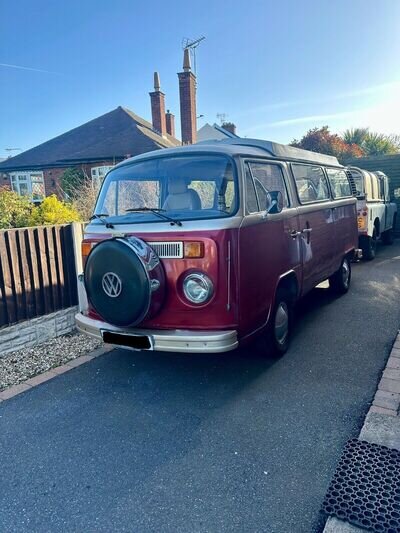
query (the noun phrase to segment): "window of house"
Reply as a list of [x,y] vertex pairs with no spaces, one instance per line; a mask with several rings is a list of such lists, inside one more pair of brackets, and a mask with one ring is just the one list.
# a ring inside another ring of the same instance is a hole
[[304,204],[326,200],[330,198],[329,190],[327,180],[321,167],[310,165],[293,164],[292,169],[300,202]]
[[27,196],[34,202],[41,202],[45,196],[45,190],[43,172],[39,171],[23,171],[21,172],[16,172],[10,173],[11,186],[13,190],[22,196]]
[[91,176],[94,183],[99,187],[100,187],[106,175],[114,166],[115,165],[104,165],[106,166],[102,166],[92,167],[91,172]]
[[336,199],[348,197],[352,196],[351,188],[350,183],[345,171],[340,169],[326,169],[330,184],[333,196]]
[[252,176],[254,180],[255,187],[258,200],[258,211],[264,211],[266,208],[266,201],[267,193],[271,191],[281,191],[283,198],[283,206],[287,207],[289,203],[288,200],[288,195],[283,174],[282,169],[279,165],[267,163],[249,163]]

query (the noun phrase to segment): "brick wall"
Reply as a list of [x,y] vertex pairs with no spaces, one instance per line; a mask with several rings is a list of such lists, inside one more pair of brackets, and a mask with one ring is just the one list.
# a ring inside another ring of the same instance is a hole
[[[61,182],[61,178],[63,174],[67,168],[53,168],[44,170],[44,174],[45,190],[46,196],[54,194],[61,198],[62,196]],[[114,161],[109,160],[107,161],[101,161],[79,165],[77,168],[80,168],[90,179],[91,175],[91,170],[93,167],[104,166],[111,166],[116,164],[120,161]]]
[[45,192],[46,196],[49,196],[55,193],[58,197],[62,198],[60,183],[60,179],[62,175],[65,170],[64,168],[55,168],[51,169],[47,169],[43,171],[45,188]]
[[197,134],[196,121],[197,123],[196,114],[196,77],[191,71],[178,73],[179,82],[180,102],[181,129],[182,144],[192,144],[196,142]]
[[165,94],[158,90],[150,93],[151,103],[152,121],[153,127],[156,131],[162,135],[165,135],[167,130],[166,127],[165,104]]

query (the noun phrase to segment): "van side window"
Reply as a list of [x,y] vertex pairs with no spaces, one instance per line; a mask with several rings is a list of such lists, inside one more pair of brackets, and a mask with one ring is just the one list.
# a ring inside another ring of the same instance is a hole
[[255,213],[259,211],[259,210],[255,188],[248,164],[246,164],[246,207],[248,213]]
[[257,193],[259,205],[259,210],[262,211],[266,209],[266,196],[269,191],[280,191],[283,197],[284,207],[288,207],[288,195],[283,175],[282,169],[279,165],[267,163],[250,163],[250,166]]
[[300,201],[303,204],[311,203],[329,199],[330,197],[327,180],[321,167],[307,165],[293,164],[292,169]]
[[335,199],[344,198],[352,196],[351,187],[347,176],[345,171],[340,169],[330,169],[328,168],[326,169],[329,181],[331,185],[332,194]]

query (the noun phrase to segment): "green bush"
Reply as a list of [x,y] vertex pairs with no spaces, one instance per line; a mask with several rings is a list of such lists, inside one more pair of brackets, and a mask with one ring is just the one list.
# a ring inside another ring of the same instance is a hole
[[65,202],[59,200],[54,194],[45,198],[39,206],[33,208],[30,219],[30,225],[36,226],[37,225],[48,225],[68,223],[78,221],[80,221],[79,213],[70,205]]
[[60,179],[61,188],[66,198],[70,200],[76,196],[76,190],[80,188],[87,178],[83,170],[75,167],[65,169]]
[[29,226],[33,209],[33,205],[27,197],[18,195],[16,192],[12,191],[5,187],[1,187],[0,190],[0,229],[6,229]]

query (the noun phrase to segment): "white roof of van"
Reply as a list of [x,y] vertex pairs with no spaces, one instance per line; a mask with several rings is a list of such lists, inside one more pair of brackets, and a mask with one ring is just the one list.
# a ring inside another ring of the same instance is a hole
[[235,145],[256,147],[268,152],[275,157],[284,159],[308,161],[326,165],[340,166],[340,164],[336,157],[302,149],[288,145],[285,145],[270,141],[256,139],[242,138],[235,139],[231,139],[221,140],[219,143]]
[[225,153],[233,156],[238,155],[252,157],[262,157],[267,155],[274,158],[292,161],[306,162],[329,166],[342,167],[336,157],[306,150],[265,140],[244,138],[231,138],[222,140],[209,140],[190,145],[174,148],[170,148],[145,153],[130,159],[124,160],[116,166],[120,167],[138,161],[154,158],[158,158],[187,153],[191,154],[208,152],[221,153]]

